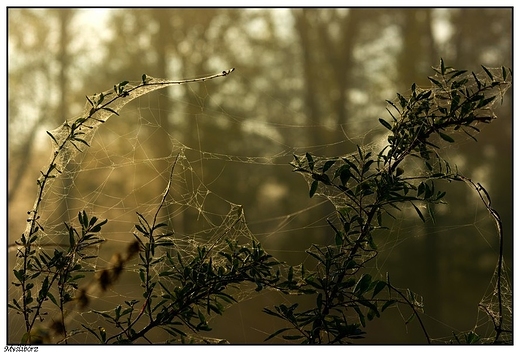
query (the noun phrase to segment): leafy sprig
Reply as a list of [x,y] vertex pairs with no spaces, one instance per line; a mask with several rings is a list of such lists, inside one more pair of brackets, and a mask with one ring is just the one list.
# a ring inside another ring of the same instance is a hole
[[[418,313],[423,309],[413,292],[395,289],[388,281],[374,280],[370,275],[361,273],[365,264],[377,256],[376,231],[384,230],[383,215],[393,217],[392,212],[401,210],[402,204],[410,204],[424,223],[427,218],[419,206],[424,203],[430,211],[429,205],[442,202],[446,192],[436,189],[436,180],[459,181],[465,179],[438,154],[436,135],[442,141],[450,143],[456,142],[450,132],[461,130],[475,140],[472,133],[479,132],[478,124],[491,122],[495,117],[492,110],[493,105],[504,93],[510,85],[510,71],[502,67],[499,75],[493,75],[489,69],[483,66],[485,76],[480,78],[476,74],[446,66],[441,58],[440,66],[435,68],[436,76],[430,78],[432,89],[420,90],[413,83],[410,96],[397,95],[396,102],[387,101],[392,110],[388,110],[393,121],[379,120],[382,126],[389,131],[388,145],[376,154],[358,146],[356,153],[342,157],[324,158],[307,153],[302,156],[295,156],[291,163],[293,170],[305,176],[309,183],[309,197],[321,194],[332,200],[337,209],[337,219],[328,221],[334,233],[334,245],[323,247],[314,246],[307,253],[316,260],[316,271],[305,274],[302,267],[301,284],[292,287],[302,293],[316,295],[316,304],[312,309],[300,310],[297,304],[276,306],[275,310],[265,309],[266,313],[285,320],[291,327],[281,329],[270,335],[267,340],[279,335],[286,340],[297,340],[303,343],[343,343],[363,336],[366,319],[371,320],[391,305],[399,303],[409,306],[414,314],[409,318],[418,318],[428,343],[430,339]],[[423,160],[426,172],[413,175],[404,171],[403,162],[410,157]],[[386,298],[377,298],[386,286],[389,294]],[[282,335],[291,329],[297,334]],[[391,297],[391,292],[397,293],[398,299]],[[352,313],[357,316],[357,320],[352,320]],[[371,291],[371,298],[365,295]],[[497,336],[502,332],[497,328]]]

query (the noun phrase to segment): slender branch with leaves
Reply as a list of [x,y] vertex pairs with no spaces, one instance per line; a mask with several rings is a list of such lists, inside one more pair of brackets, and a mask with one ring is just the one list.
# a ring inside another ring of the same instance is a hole
[[[84,211],[79,214],[82,236],[76,241],[73,235],[78,233],[72,225],[65,225],[70,238],[69,248],[64,251],[56,250],[52,254],[36,252],[35,245],[39,239],[47,235],[42,233],[44,229],[40,222],[40,209],[45,196],[53,181],[62,173],[69,162],[78,152],[82,152],[87,148],[97,128],[113,115],[119,115],[118,111],[129,102],[146,93],[173,85],[202,82],[229,75],[234,68],[212,75],[195,79],[175,80],[156,79],[143,74],[140,82],[134,85],[124,81],[114,86],[113,90],[87,97],[88,106],[83,115],[71,122],[66,121],[57,129],[48,133],[55,145],[50,162],[37,180],[37,194],[33,209],[28,212],[27,226],[19,241],[15,243],[17,247],[17,256],[22,262],[19,269],[13,270],[16,281],[12,283],[21,289],[21,299],[14,298],[8,306],[24,316],[26,331],[21,342],[34,343],[42,340],[45,336],[33,337],[36,319],[43,320],[41,312],[42,306],[49,296],[51,286],[57,282],[61,283],[60,294],[64,295],[59,302],[61,309],[70,297],[63,292],[70,273],[79,269],[74,260],[88,247],[97,246],[103,239],[92,234],[100,231],[107,220],[97,224],[97,218],[93,216],[90,220]],[[35,301],[32,293],[38,289],[38,297]],[[37,281],[42,273],[47,273],[42,281]]]
[[[389,230],[384,223],[409,204],[424,223],[427,216],[420,208],[443,202],[446,193],[437,189],[439,181],[463,181],[473,186],[497,224],[500,246],[497,274],[498,312],[481,305],[492,321],[495,330],[494,343],[510,343],[512,334],[506,315],[511,301],[504,289],[502,223],[485,189],[459,173],[439,153],[438,143],[454,143],[453,131],[462,131],[473,139],[481,124],[494,120],[493,106],[510,86],[511,74],[505,67],[494,71],[483,66],[483,75],[447,67],[442,59],[431,78],[431,89],[420,89],[413,83],[409,97],[398,94],[396,101],[388,101],[391,120],[378,120],[388,130],[387,145],[376,152],[360,145],[354,154],[334,157],[321,157],[307,153],[294,157],[291,166],[308,180],[310,197],[319,196],[327,198],[336,208],[335,216],[328,219],[333,244],[324,246],[314,245],[306,252],[314,261],[314,266],[287,266],[275,259],[254,239],[247,243],[240,243],[229,234],[246,223],[242,207],[233,205],[230,214],[211,236],[213,242],[197,243],[188,251],[174,238],[175,231],[159,220],[159,213],[167,202],[180,153],[173,161],[167,184],[155,212],[149,215],[138,212],[132,241],[123,253],[115,253],[107,268],[94,271],[88,264],[90,250],[103,244],[102,228],[107,222],[82,211],[78,213],[79,228],[68,222],[62,234],[69,239],[63,249],[45,250],[36,246],[44,232],[40,219],[40,207],[53,180],[58,177],[72,158],[90,146],[95,130],[130,101],[151,91],[173,85],[204,81],[229,75],[234,69],[201,78],[176,81],[156,79],[144,75],[135,86],[125,81],[114,86],[113,90],[87,97],[87,108],[82,116],[48,133],[56,146],[49,165],[37,180],[38,192],[34,207],[29,213],[27,228],[16,245],[19,264],[14,271],[14,285],[21,290],[21,298],[13,298],[8,307],[24,317],[25,329],[21,343],[67,343],[74,334],[87,332],[101,343],[153,343],[152,331],[159,329],[169,334],[167,342],[186,343],[209,343],[226,341],[203,336],[210,328],[209,315],[222,315],[227,306],[237,303],[236,294],[247,284],[256,290],[273,289],[283,293],[305,295],[315,302],[310,308],[301,308],[297,302],[264,308],[264,313],[282,320],[286,326],[268,335],[267,340],[281,338],[286,341],[313,344],[350,343],[365,336],[367,323],[395,305],[409,308],[410,316],[406,323],[415,318],[420,324],[427,344],[433,341],[421,318],[424,306],[419,295],[408,289],[399,289],[391,283],[389,274],[384,278],[375,278],[366,272],[367,264],[378,256],[378,235]],[[95,293],[103,293],[113,286],[135,258],[142,297],[125,301],[108,311],[90,310],[106,324],[97,329],[82,323],[82,329],[69,329],[70,313],[90,307]],[[461,343],[475,343],[483,340],[472,331],[453,341]],[[420,160],[424,168],[412,172],[405,167],[410,159]],[[47,300],[59,309],[59,316],[48,319]]]
[[[402,292],[391,285],[389,280],[375,280],[368,274],[361,274],[365,264],[378,255],[377,234],[385,229],[384,216],[394,217],[392,212],[401,210],[402,205],[410,204],[424,223],[427,217],[418,206],[424,203],[429,210],[432,204],[441,203],[446,193],[436,189],[437,180],[456,181],[467,180],[449,165],[438,153],[438,142],[455,143],[449,132],[460,130],[476,141],[472,132],[479,132],[479,124],[491,122],[495,118],[492,107],[510,86],[510,71],[503,67],[495,74],[482,65],[484,76],[449,67],[441,60],[435,76],[430,77],[432,89],[420,89],[413,83],[409,98],[397,93],[397,104],[389,100],[391,122],[379,118],[380,123],[389,131],[388,144],[377,153],[357,147],[357,153],[341,157],[318,157],[307,153],[302,156],[294,156],[293,169],[306,177],[310,186],[309,197],[319,194],[331,200],[337,210],[337,219],[328,220],[334,234],[334,245],[323,247],[314,246],[308,253],[317,260],[316,271],[306,273],[303,269],[297,289],[303,293],[316,295],[316,305],[312,309],[297,311],[298,304],[277,306],[275,311],[266,308],[265,312],[287,321],[291,328],[283,328],[270,335],[267,339],[280,335],[287,340],[295,340],[305,343],[341,343],[360,337],[365,333],[360,328],[390,306],[399,302],[411,308],[413,317],[418,319],[428,344],[431,340],[419,315],[424,307],[411,290]],[[424,173],[413,174],[404,171],[405,160],[418,158],[425,166]],[[493,317],[497,342],[504,328],[502,324],[502,302],[500,297],[499,318]],[[377,297],[388,286],[388,297],[381,299]],[[496,220],[496,212],[484,202]],[[481,198],[483,189],[478,185],[477,190]],[[503,240],[500,226],[498,226],[501,245]],[[499,263],[501,269],[503,258],[501,249]],[[353,319],[349,312],[357,314],[357,319]],[[392,292],[397,293],[398,299],[391,297]],[[287,334],[287,330],[293,330],[296,334]]]

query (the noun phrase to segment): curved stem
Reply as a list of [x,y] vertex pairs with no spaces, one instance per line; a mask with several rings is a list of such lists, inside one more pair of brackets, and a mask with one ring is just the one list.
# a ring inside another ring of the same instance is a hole
[[419,322],[421,326],[421,328],[427,340],[427,344],[431,344],[431,340],[428,334],[424,324],[417,311],[414,304],[408,300],[408,298],[400,291],[394,287],[388,282],[387,283],[388,287],[397,293],[397,294],[403,298],[403,299],[407,304],[413,310],[414,314],[418,319]]
[[498,322],[495,318],[486,308],[485,310],[489,317],[492,319],[496,333],[494,342],[497,342],[502,332],[504,332],[503,327],[503,303],[502,280],[504,242],[503,229],[503,225],[500,217],[497,211],[491,207],[491,200],[489,195],[485,188],[479,183],[475,184],[472,180],[463,176],[457,176],[473,187],[479,195],[486,208],[493,219],[497,228],[497,232],[499,237],[499,256],[497,266],[497,281],[496,288],[498,303]]

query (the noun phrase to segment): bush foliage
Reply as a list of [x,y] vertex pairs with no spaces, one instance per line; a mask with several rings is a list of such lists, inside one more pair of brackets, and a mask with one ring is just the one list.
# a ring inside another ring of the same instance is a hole
[[[413,83],[408,97],[397,93],[397,100],[388,101],[390,119],[378,119],[388,132],[387,144],[378,152],[358,146],[355,154],[330,158],[307,154],[294,156],[291,166],[309,182],[309,197],[322,196],[334,203],[337,215],[328,221],[334,242],[326,246],[313,245],[307,252],[315,261],[315,266],[308,268],[303,265],[288,267],[267,253],[258,242],[244,243],[224,238],[227,243],[224,251],[206,243],[198,245],[190,258],[178,249],[166,224],[157,222],[157,215],[164,203],[164,197],[153,218],[137,213],[133,240],[123,253],[116,253],[107,268],[97,271],[91,280],[85,274],[92,270],[86,263],[92,259],[90,250],[104,241],[99,235],[108,220],[101,220],[83,211],[78,214],[77,225],[65,222],[63,230],[68,239],[67,247],[36,251],[35,245],[41,233],[39,206],[50,181],[60,175],[59,160],[70,160],[67,146],[82,151],[89,146],[89,140],[84,138],[85,130],[103,122],[106,114],[117,114],[122,105],[114,106],[121,99],[132,99],[133,90],[155,84],[144,74],[140,85],[131,88],[126,81],[114,86],[114,92],[87,98],[91,106],[88,114],[65,126],[68,132],[62,139],[48,132],[56,145],[54,158],[38,180],[39,192],[35,208],[29,212],[28,229],[17,243],[19,264],[14,271],[14,283],[21,293],[8,303],[10,310],[23,316],[25,331],[21,343],[67,343],[69,337],[85,329],[101,343],[151,343],[148,332],[160,328],[169,334],[168,342],[185,343],[216,342],[201,335],[211,329],[207,318],[213,314],[223,314],[226,307],[236,302],[232,288],[253,284],[257,291],[272,289],[285,293],[311,296],[315,304],[309,308],[301,308],[297,302],[264,308],[263,313],[284,321],[285,327],[271,333],[266,341],[278,336],[290,342],[309,344],[349,343],[364,337],[366,325],[375,318],[381,317],[387,308],[397,305],[407,305],[422,328],[427,343],[432,341],[421,320],[422,304],[413,291],[395,288],[388,277],[376,279],[363,271],[366,264],[378,255],[378,234],[386,230],[384,218],[393,217],[409,204],[423,222],[431,214],[423,210],[442,202],[446,192],[439,190],[438,181],[463,181],[473,185],[498,223],[500,219],[490,206],[485,190],[462,175],[439,154],[439,143],[457,143],[453,132],[461,131],[473,139],[482,124],[491,122],[495,117],[492,108],[510,86],[510,72],[505,67],[495,71],[482,66],[482,75],[447,67],[442,60],[431,78],[431,89],[420,89]],[[90,307],[93,292],[103,293],[117,281],[130,262],[137,259],[142,296],[119,304],[110,312],[97,312],[105,325],[97,330],[85,325],[80,330],[68,328],[67,313]],[[511,343],[511,332],[502,319],[504,301],[500,300],[499,318],[489,315],[495,327],[494,335],[485,341]],[[474,343],[483,341],[475,332],[455,337],[454,342]],[[405,161],[412,158],[421,161],[424,167],[405,171]],[[49,319],[47,301],[61,313]],[[502,273],[498,273],[497,287],[500,292]],[[232,69],[207,78],[228,75]],[[164,196],[169,192],[175,165]],[[497,268],[502,268],[501,257]]]

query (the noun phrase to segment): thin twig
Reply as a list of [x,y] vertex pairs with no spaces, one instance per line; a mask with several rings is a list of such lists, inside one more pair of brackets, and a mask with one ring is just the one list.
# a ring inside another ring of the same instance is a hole
[[165,202],[167,196],[169,192],[171,187],[174,170],[177,163],[179,157],[179,153],[178,153],[172,166],[171,169],[168,181],[168,183],[162,197],[160,204],[157,209],[155,214],[152,226],[152,232],[155,227],[157,220],[158,215]]
[[[102,123],[106,121],[93,117],[98,111],[105,110],[117,114],[117,112],[108,106],[115,102],[115,101],[128,96],[130,92],[145,86],[166,86],[176,84],[183,84],[201,82],[228,75],[236,69],[232,68],[215,74],[199,78],[176,80],[167,80],[156,82],[147,82],[144,77],[142,83],[123,92],[114,96],[103,104],[94,104],[92,100],[87,97],[92,106],[88,113],[79,118],[71,126],[66,120],[62,126],[69,128],[68,135],[59,143],[51,133],[48,133],[57,145],[52,158],[45,172],[40,171],[41,175],[37,181],[38,187],[38,191],[35,203],[32,209],[29,213],[30,217],[27,219],[28,225],[23,235],[24,239],[23,243],[24,249],[21,255],[23,258],[23,277],[20,281],[22,292],[22,303],[26,332],[29,333],[33,326],[36,315],[34,316],[32,324],[30,321],[30,311],[28,306],[27,299],[29,293],[28,284],[29,279],[27,273],[29,266],[28,262],[31,255],[31,251],[32,237],[37,231],[41,227],[38,223],[39,215],[39,210],[43,200],[44,191],[49,187],[50,181],[54,179],[56,173],[63,172],[57,168],[57,163],[69,144],[81,151],[74,143],[74,137],[83,127],[92,128],[89,124],[92,120]],[[154,227],[157,215],[165,200],[166,192],[154,219]],[[31,337],[30,333],[27,342],[31,343]],[[168,190],[171,184],[171,174],[168,186]],[[60,164],[60,168],[66,166]],[[41,306],[41,301],[38,310]]]
[[408,300],[408,298],[400,291],[394,287],[388,282],[387,283],[388,287],[394,291],[399,295],[406,301],[407,305],[409,305],[413,311],[415,316],[416,316],[420,324],[424,334],[427,340],[428,344],[431,344],[431,340],[423,323],[416,309],[414,304]]
[[458,177],[470,185],[475,189],[489,213],[494,219],[499,239],[499,255],[497,267],[497,282],[496,287],[498,299],[498,322],[496,322],[492,315],[486,309],[486,313],[492,318],[496,333],[495,340],[494,342],[497,342],[500,335],[504,330],[502,329],[503,321],[503,309],[502,276],[504,239],[503,232],[503,225],[499,214],[491,205],[491,199],[486,189],[479,183],[475,184],[471,179],[459,175]]
[[[153,235],[153,231],[155,227],[157,220],[158,215],[165,202],[167,196],[171,188],[174,171],[176,165],[179,157],[179,153],[178,153],[171,168],[170,174],[169,176],[168,183],[163,194],[161,201],[156,211],[152,225],[150,236],[151,238]],[[146,308],[150,306],[151,291],[150,292],[136,318],[122,331],[106,340],[107,342],[122,335],[127,333],[139,320],[144,313]],[[150,325],[155,325],[153,320],[150,311],[150,317],[151,321]],[[148,273],[147,278],[148,280]]]

